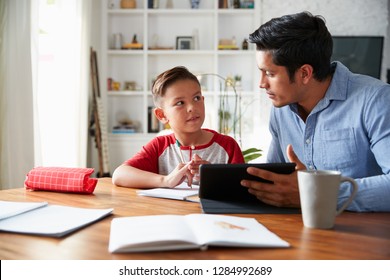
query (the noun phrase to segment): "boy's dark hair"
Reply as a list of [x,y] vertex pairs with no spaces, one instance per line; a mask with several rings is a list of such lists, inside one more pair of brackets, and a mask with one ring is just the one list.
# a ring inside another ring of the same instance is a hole
[[272,55],[274,64],[286,67],[291,81],[294,81],[294,75],[297,69],[306,63],[313,67],[313,74],[315,79],[322,81],[330,75],[331,71],[331,58],[333,46],[332,37],[325,24],[325,20],[320,16],[314,16],[308,12],[302,12],[297,14],[287,15],[278,18],[274,18],[259,27],[256,31],[249,35],[249,42],[256,44],[256,50],[269,51]]
[[193,74],[184,66],[178,66],[164,72],[157,76],[156,80],[153,83],[152,88],[153,100],[156,106],[160,106],[160,100],[165,94],[167,88],[174,83],[179,80],[191,80],[195,82],[200,86],[198,78]]

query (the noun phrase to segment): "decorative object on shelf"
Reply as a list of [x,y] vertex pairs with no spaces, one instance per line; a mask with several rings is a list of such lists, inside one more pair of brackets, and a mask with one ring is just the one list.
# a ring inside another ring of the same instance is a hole
[[154,112],[154,107],[150,106],[149,108],[148,106],[148,133],[156,133],[160,131],[162,127],[161,127],[162,125],[155,115]]
[[254,9],[254,0],[245,0],[241,2],[241,8],[248,9]]
[[194,29],[193,32],[193,49],[198,50],[200,49],[199,42],[199,31],[198,29]]
[[199,9],[200,0],[190,0],[191,5],[191,9]]
[[115,49],[121,49],[123,44],[123,35],[120,33],[116,33],[114,34],[113,35],[113,41],[112,48]]
[[220,39],[218,45],[218,50],[238,50],[238,46],[236,45],[236,41],[234,37],[231,39]]
[[114,134],[129,134],[136,133],[136,129],[134,125],[118,125],[113,127],[112,132]]
[[234,85],[236,89],[239,89],[241,86],[241,79],[242,79],[241,75],[235,75],[234,78]]
[[136,82],[134,81],[126,81],[124,84],[124,90],[131,91],[137,90],[136,89]]
[[122,111],[118,111],[116,115],[117,125],[113,126],[112,131],[112,133],[118,134],[122,134],[126,133],[127,134],[132,133],[136,133],[138,129],[139,125],[139,123],[129,118],[128,113],[129,112]]
[[245,38],[242,43],[242,50],[248,50],[248,43],[247,38]]
[[121,83],[111,78],[108,78],[107,81],[107,90],[112,91],[119,91],[120,89]]
[[133,44],[137,44],[138,42],[137,38],[137,34],[134,34],[133,37],[132,42]]
[[115,91],[119,91],[120,89],[121,83],[117,81],[112,81],[112,90]]
[[[235,85],[235,81],[233,77],[224,77],[218,74],[210,73],[197,75],[198,79],[209,76],[215,77],[220,80],[219,87],[219,111],[218,109],[219,117],[219,121],[218,132],[226,134],[232,134],[241,147],[241,121],[242,117],[241,106],[241,95],[237,90]],[[234,99],[233,110],[228,109],[229,97]]]
[[234,0],[233,3],[233,8],[238,9],[242,6],[241,5],[240,0]]
[[153,9],[158,9],[159,7],[159,0],[153,0]]
[[115,7],[115,5],[114,0],[109,0],[108,3],[108,9],[114,9]]
[[131,49],[135,50],[139,49],[143,49],[143,44],[137,43],[126,43],[128,44],[123,44],[122,47],[122,49]]
[[137,39],[137,35],[135,33],[134,35],[131,43],[124,44],[122,45],[122,49],[143,49],[143,44],[139,43],[138,43]]
[[173,0],[167,0],[166,5],[166,9],[173,9],[174,7]]
[[227,9],[229,6],[228,0],[219,0],[219,9]]
[[135,9],[137,5],[137,1],[135,0],[121,0],[120,3],[120,7],[123,9]]
[[189,50],[193,49],[193,37],[191,36],[178,36],[176,39],[176,49],[179,50]]

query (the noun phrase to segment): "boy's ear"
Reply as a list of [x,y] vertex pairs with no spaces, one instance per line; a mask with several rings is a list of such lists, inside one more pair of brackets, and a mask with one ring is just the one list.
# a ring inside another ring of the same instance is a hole
[[154,111],[154,113],[158,120],[162,122],[164,124],[168,123],[168,120],[167,120],[165,115],[163,109],[159,108],[155,108]]

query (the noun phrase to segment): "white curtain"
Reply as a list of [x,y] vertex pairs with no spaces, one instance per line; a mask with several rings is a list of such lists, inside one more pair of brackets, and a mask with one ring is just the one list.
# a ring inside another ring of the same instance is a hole
[[30,22],[31,16],[31,7],[34,1],[14,0],[1,0],[0,6],[0,96],[0,188],[6,188],[21,187],[26,174],[34,165],[33,106],[32,70],[31,53],[31,26]]
[[2,0],[1,5],[1,46],[0,95],[1,99],[0,128],[1,167],[0,172],[0,188],[22,187],[27,172],[35,166],[58,166],[81,167],[86,166],[87,153],[88,119],[89,64],[91,0],[57,0],[53,1],[39,0]]

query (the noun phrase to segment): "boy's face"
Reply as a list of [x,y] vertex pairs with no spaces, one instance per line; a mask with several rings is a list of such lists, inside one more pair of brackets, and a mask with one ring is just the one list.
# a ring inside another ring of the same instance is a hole
[[198,131],[202,127],[205,117],[204,97],[202,95],[200,87],[197,83],[191,80],[180,80],[175,82],[167,88],[164,96],[161,100],[161,108],[156,108],[155,113],[159,120],[166,124],[168,123],[174,132],[183,133],[190,133]]

